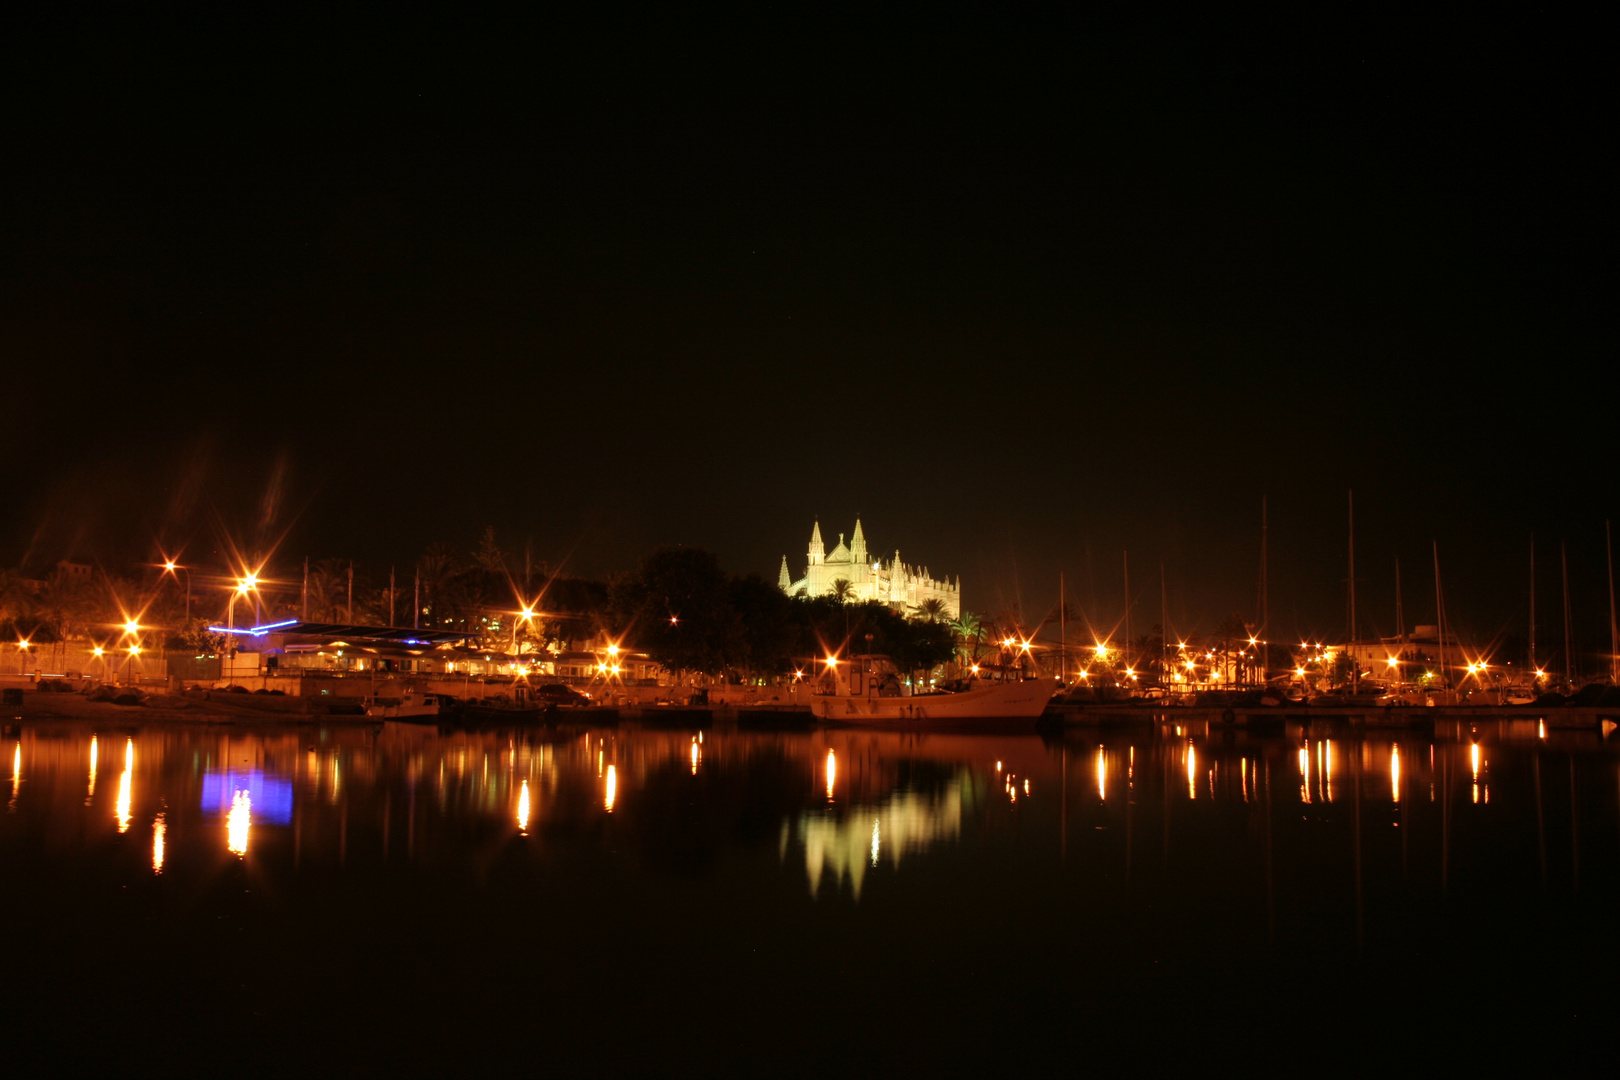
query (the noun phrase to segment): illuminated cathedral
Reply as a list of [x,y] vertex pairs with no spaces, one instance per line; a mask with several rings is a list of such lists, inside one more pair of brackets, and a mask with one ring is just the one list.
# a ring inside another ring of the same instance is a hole
[[845,595],[852,602],[874,601],[888,605],[908,616],[921,615],[928,601],[937,600],[939,613],[952,620],[960,618],[960,578],[955,581],[933,579],[926,567],[909,566],[901,561],[898,549],[889,563],[869,556],[861,522],[857,519],[847,547],[843,533],[831,553],[825,550],[818,521],[814,526],[808,549],[808,562],[804,576],[796,581],[791,577],[786,556],[782,560],[778,585],[789,596],[819,597],[838,593],[840,581],[846,582]]

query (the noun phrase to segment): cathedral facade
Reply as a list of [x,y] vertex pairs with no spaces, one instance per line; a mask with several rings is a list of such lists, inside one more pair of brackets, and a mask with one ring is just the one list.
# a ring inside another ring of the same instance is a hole
[[949,619],[959,619],[961,614],[961,580],[934,580],[926,567],[911,566],[901,562],[898,549],[889,563],[869,556],[861,522],[857,519],[847,547],[842,532],[833,551],[827,553],[817,521],[814,526],[807,553],[808,562],[804,576],[796,581],[791,577],[786,556],[782,560],[778,585],[789,596],[818,597],[837,593],[839,581],[847,582],[846,595],[853,602],[874,601],[888,605],[908,616],[921,615],[928,600],[938,601],[939,612]]

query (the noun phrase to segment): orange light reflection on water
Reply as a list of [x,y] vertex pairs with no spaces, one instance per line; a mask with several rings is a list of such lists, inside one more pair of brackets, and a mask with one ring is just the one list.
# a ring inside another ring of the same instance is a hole
[[1185,756],[1189,795],[1189,799],[1196,799],[1196,750],[1190,741],[1187,746]]
[[616,799],[617,781],[617,771],[614,765],[606,766],[604,801],[604,808],[610,814],[613,810]]
[[1400,798],[1400,788],[1401,766],[1400,752],[1398,744],[1391,744],[1390,772],[1391,780],[1392,802],[1399,804]]
[[97,737],[93,735],[90,743],[88,788],[86,803],[87,806],[93,796],[96,780],[98,757],[98,742]]
[[126,763],[120,778],[115,810],[119,833],[127,832],[131,818],[131,794],[133,755],[132,739],[126,746]]
[[160,812],[156,816],[153,823],[153,868],[155,873],[161,873],[163,869],[165,850],[166,824],[164,814]]
[[1325,801],[1331,803],[1333,799],[1333,790],[1332,786],[1334,770],[1334,745],[1332,740],[1324,740],[1319,746],[1323,752],[1324,762],[1320,777],[1322,784],[1322,793]]
[[521,782],[520,793],[517,808],[517,821],[520,833],[526,834],[531,809],[529,788],[527,778]]
[[245,856],[248,845],[251,822],[251,799],[248,791],[239,789],[233,793],[232,806],[227,818],[227,849],[239,856]]
[[834,792],[837,773],[837,764],[835,752],[829,747],[825,762],[825,778],[826,796],[829,801],[834,800]]
[[1301,781],[1300,788],[1302,803],[1309,805],[1312,801],[1310,791],[1309,770],[1310,756],[1308,739],[1306,745],[1301,747],[1297,755]]
[[1107,765],[1104,748],[1099,745],[1096,755],[1095,769],[1100,800],[1106,800]]

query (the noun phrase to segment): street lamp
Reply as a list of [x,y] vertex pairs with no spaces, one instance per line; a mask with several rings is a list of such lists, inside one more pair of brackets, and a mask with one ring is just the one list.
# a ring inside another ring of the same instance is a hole
[[171,559],[166,558],[164,564],[164,571],[172,575],[178,570],[184,570],[186,574],[186,624],[189,628],[191,603],[191,581],[188,567],[182,566]]
[[256,591],[257,577],[253,574],[249,574],[238,580],[228,605],[228,613],[227,626],[228,630],[234,630],[234,605],[238,597],[246,595],[250,591]]

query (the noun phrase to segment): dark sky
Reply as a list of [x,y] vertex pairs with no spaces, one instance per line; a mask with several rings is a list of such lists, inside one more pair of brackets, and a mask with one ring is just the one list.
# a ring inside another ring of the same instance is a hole
[[821,25],[808,9],[741,26],[611,21],[587,29],[412,17],[394,26],[326,22],[29,26],[6,47],[11,82],[3,306],[8,474],[0,562],[149,559],[166,544],[205,564],[226,535],[247,546],[281,536],[280,558],[350,556],[382,575],[440,538],[468,548],[488,523],[508,546],[591,575],[621,569],[660,542],[708,546],[735,572],[801,568],[812,520],[833,540],[860,515],[873,548],[963,579],[970,608],[1046,607],[1065,571],[1073,599],[1110,625],[1123,608],[1122,550],[1129,549],[1139,628],[1157,619],[1162,561],[1176,626],[1255,609],[1262,495],[1269,501],[1272,617],[1279,637],[1343,632],[1347,491],[1355,489],[1358,593],[1364,630],[1393,631],[1394,560],[1401,559],[1407,624],[1433,621],[1432,543],[1439,542],[1451,614],[1482,636],[1524,630],[1530,535],[1543,545],[1542,615],[1559,602],[1552,552],[1567,537],[1581,621],[1604,631],[1603,521],[1617,515],[1613,469],[1613,246],[1610,84],[1596,27],[1477,6],[1383,25],[1350,8],[1237,24],[1207,13],[1028,24],[988,11],[949,25]]

